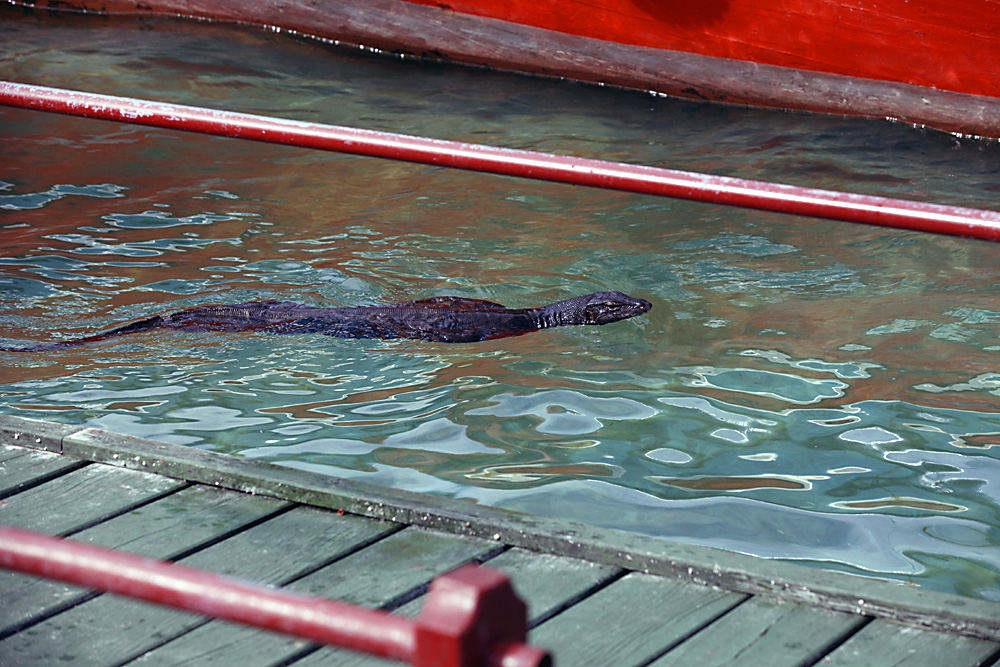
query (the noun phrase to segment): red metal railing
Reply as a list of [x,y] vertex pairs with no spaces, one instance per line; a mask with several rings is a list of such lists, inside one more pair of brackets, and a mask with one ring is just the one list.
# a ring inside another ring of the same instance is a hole
[[800,187],[774,183],[542,153],[282,119],[0,81],[0,104],[37,110],[290,145],[508,175],[751,208],[996,241],[1000,239],[1000,212]]
[[217,574],[0,525],[0,567],[59,580],[312,640],[404,661],[420,667],[466,667],[486,665],[497,667],[538,667],[552,663],[547,653],[526,643],[526,608],[503,573],[485,567],[465,566],[433,580],[425,606],[416,621],[383,612],[244,582]]

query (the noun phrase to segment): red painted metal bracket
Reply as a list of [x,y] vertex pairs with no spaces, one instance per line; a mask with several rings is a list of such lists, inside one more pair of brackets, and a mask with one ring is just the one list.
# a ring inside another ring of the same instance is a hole
[[958,207],[818,189],[598,160],[434,139],[346,127],[328,125],[8,82],[0,82],[0,104],[8,106],[223,136],[522,177],[809,216],[996,241],[1000,240],[1000,212]]
[[418,667],[471,667],[475,666],[540,667],[552,664],[548,653],[526,643],[526,606],[516,595],[504,573],[470,564],[433,580],[424,609],[416,621],[384,612],[254,584],[209,572],[10,527],[0,526],[0,567],[63,581],[316,641],[408,662]]

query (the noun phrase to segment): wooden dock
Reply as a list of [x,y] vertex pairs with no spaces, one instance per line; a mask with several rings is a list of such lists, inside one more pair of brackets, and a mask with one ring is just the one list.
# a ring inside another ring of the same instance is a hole
[[[954,667],[995,664],[1000,657],[1000,604],[925,591],[913,586],[852,576],[567,522],[520,515],[456,501],[313,474],[231,456],[78,427],[0,415],[0,523],[198,567],[293,590],[406,614],[416,614],[432,577],[476,560],[507,572],[530,610],[530,643],[552,650],[557,665],[926,665]],[[295,665],[398,664],[51,581],[0,570],[0,665]]]

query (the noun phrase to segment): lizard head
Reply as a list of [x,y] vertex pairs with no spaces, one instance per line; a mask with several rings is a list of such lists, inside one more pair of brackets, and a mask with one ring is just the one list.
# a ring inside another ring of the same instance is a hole
[[651,303],[643,299],[631,297],[618,291],[605,291],[579,297],[582,301],[582,312],[583,324],[594,325],[601,325],[633,317],[648,312],[652,307]]

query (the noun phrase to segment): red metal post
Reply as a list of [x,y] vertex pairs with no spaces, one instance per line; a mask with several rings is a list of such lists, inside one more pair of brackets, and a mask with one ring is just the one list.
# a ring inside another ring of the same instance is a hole
[[1000,240],[1000,212],[958,207],[816,189],[599,160],[556,155],[282,119],[0,81],[0,104],[30,109],[246,139],[552,181],[788,213],[989,240]]
[[[504,667],[538,667],[547,664],[547,654],[524,643],[524,604],[505,597],[513,595],[505,575],[485,568],[463,568],[435,580],[426,606],[446,613],[434,615],[433,630],[417,630],[417,624],[408,619],[383,612],[253,584],[209,572],[0,525],[0,567],[54,579],[203,614],[290,635],[417,664],[468,667],[487,664],[497,656],[521,656],[521,662],[503,662]],[[418,647],[418,634],[433,634],[437,640]],[[444,662],[428,651],[459,657],[458,661]],[[520,610],[520,620],[505,617]],[[461,629],[458,633],[447,630],[449,624]],[[501,621],[497,629],[491,624]]]
[[466,566],[437,579],[432,583],[427,601],[417,621],[415,667],[457,667],[461,665],[494,665],[498,667],[523,667],[549,665],[550,660],[544,651],[523,643],[527,634],[525,604],[518,598],[506,576],[495,570]]

